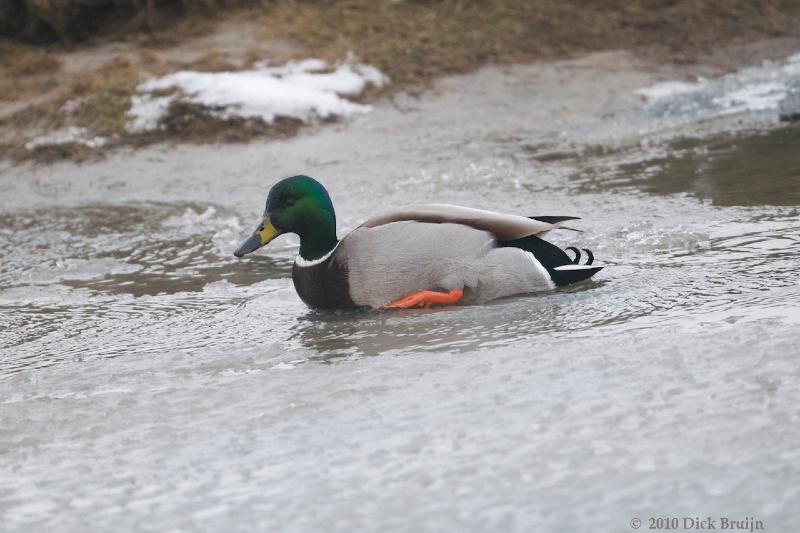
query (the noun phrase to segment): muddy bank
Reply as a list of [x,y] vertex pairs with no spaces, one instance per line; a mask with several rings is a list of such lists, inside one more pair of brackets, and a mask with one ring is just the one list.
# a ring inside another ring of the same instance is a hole
[[[262,60],[277,64],[317,56],[336,66],[352,56],[383,71],[392,82],[359,95],[355,100],[370,103],[378,97],[425,87],[443,75],[468,72],[485,65],[541,61],[596,50],[627,49],[655,64],[715,64],[722,70],[753,59],[723,50],[744,50],[736,44],[771,39],[759,57],[780,55],[797,33],[800,8],[795,2],[747,2],[677,1],[668,3],[606,1],[593,3],[544,1],[436,2],[373,2],[349,0],[336,2],[273,2],[255,7],[217,9],[213,14],[164,9],[142,18],[118,16],[90,31],[91,38],[78,44],[58,43],[43,47],[6,40],[0,44],[0,154],[10,159],[48,162],[65,158],[79,161],[95,158],[121,146],[138,146],[164,141],[197,142],[237,142],[255,138],[293,135],[300,129],[295,122],[222,118],[205,107],[172,107],[157,129],[143,133],[129,130],[131,100],[140,82],[180,70],[211,72],[243,70]],[[49,143],[48,133],[67,132]]]

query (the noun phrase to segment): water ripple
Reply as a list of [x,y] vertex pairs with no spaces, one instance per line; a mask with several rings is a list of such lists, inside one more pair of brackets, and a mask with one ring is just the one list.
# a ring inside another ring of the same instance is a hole
[[647,328],[698,320],[723,323],[739,320],[743,306],[751,316],[793,319],[800,226],[791,214],[759,212],[706,226],[704,232],[689,218],[680,226],[665,227],[659,219],[646,217],[622,226],[615,220],[602,221],[584,240],[609,267],[593,281],[552,292],[502,300],[482,306],[421,311],[328,313],[308,310],[295,295],[290,278],[294,247],[290,241],[244,261],[231,258],[230,251],[244,231],[237,218],[216,207],[179,204],[138,204],[4,215],[0,221],[9,230],[0,246],[7,260],[0,267],[0,327],[5,332],[0,341],[0,377],[24,368],[132,354],[146,355],[197,350],[227,351],[231,348],[269,343],[283,346],[288,358],[323,361],[387,353],[400,354],[445,351],[467,351],[529,341],[543,336],[553,338],[599,334],[609,328]]

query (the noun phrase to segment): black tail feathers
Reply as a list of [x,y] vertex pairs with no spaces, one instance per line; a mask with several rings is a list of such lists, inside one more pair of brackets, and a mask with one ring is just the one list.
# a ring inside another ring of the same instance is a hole
[[574,260],[563,250],[552,244],[534,235],[510,241],[500,241],[500,245],[506,247],[516,247],[532,253],[537,260],[545,267],[554,283],[558,286],[563,286],[590,278],[604,267],[592,267],[594,256],[590,250],[582,249],[587,255],[587,262],[580,265],[581,251],[575,247],[569,247],[565,249],[576,252]]
[[[572,264],[580,264],[581,254],[580,250],[575,247],[571,246],[564,249],[567,250],[574,251],[576,255],[574,259],[572,260]],[[581,250],[587,253],[587,260],[585,265],[592,265],[594,260],[594,256],[591,250],[585,248]]]
[[[567,216],[532,216],[527,218],[550,224],[558,224],[566,221],[573,220],[579,220],[581,217]],[[568,230],[577,232],[582,233],[582,230],[577,229],[565,226],[559,226],[558,229]]]

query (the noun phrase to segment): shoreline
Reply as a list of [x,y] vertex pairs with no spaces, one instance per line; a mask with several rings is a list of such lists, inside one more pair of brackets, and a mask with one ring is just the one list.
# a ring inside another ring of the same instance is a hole
[[[662,115],[657,107],[669,102],[648,102],[643,93],[679,80],[721,71],[721,65],[704,64],[695,66],[654,65],[626,51],[595,53],[568,60],[485,67],[471,74],[445,77],[420,96],[402,92],[376,101],[372,112],[336,123],[303,127],[296,135],[220,145],[168,142],[111,150],[103,157],[80,164],[67,160],[51,165],[0,163],[0,210],[11,211],[105,203],[110,196],[117,202],[175,201],[206,205],[213,190],[214,205],[239,205],[262,193],[264,179],[301,173],[330,176],[332,194],[348,195],[335,184],[345,173],[358,175],[366,191],[375,168],[383,168],[388,157],[397,161],[389,181],[395,185],[379,192],[382,198],[408,202],[409,186],[418,204],[441,187],[447,190],[450,202],[469,201],[469,191],[483,183],[481,173],[487,153],[497,153],[497,164],[523,159],[529,162],[529,172],[542,173],[542,190],[548,190],[547,175],[581,175],[586,158],[613,163],[630,157],[639,160],[657,156],[674,140],[761,131],[781,126],[776,111],[731,113],[718,109],[699,115]],[[750,67],[726,76],[703,78],[694,84],[722,97],[756,86],[786,63],[770,61],[760,68]],[[471,147],[484,147],[475,154],[474,163],[462,168],[447,160],[437,160],[436,165],[420,168],[417,163],[428,158],[427,150],[443,150],[452,145],[464,146],[466,160],[471,160]],[[499,185],[517,190],[517,176],[500,177]],[[416,144],[421,152],[408,151],[406,147]],[[225,183],[237,185],[219,189]]]
[[[678,79],[717,76],[764,59],[777,59],[800,49],[800,12],[778,23],[773,12],[770,19],[744,24],[731,13],[729,24],[741,25],[735,33],[713,11],[706,13],[708,26],[704,35],[681,43],[679,37],[689,31],[676,21],[663,21],[666,11],[649,13],[652,25],[647,27],[648,13],[630,14],[599,10],[597,25],[617,23],[595,30],[617,39],[598,46],[599,36],[578,33],[563,41],[569,22],[558,18],[576,7],[568,3],[561,7],[546,3],[536,22],[551,31],[516,45],[493,33],[502,27],[512,33],[521,29],[509,26],[509,9],[490,4],[490,19],[480,37],[494,36],[496,43],[476,43],[474,34],[442,36],[430,30],[442,14],[432,8],[426,13],[434,21],[416,20],[411,15],[424,8],[415,5],[383,5],[374,13],[363,13],[357,0],[336,4],[345,14],[336,15],[332,6],[279,3],[269,9],[237,9],[215,21],[190,17],[176,21],[174,27],[147,33],[124,33],[122,38],[99,37],[84,44],[41,48],[0,40],[0,57],[6,73],[15,73],[0,89],[0,158],[13,163],[47,164],[62,160],[77,162],[97,160],[118,149],[165,143],[238,143],[261,139],[286,139],[300,132],[313,131],[342,117],[306,121],[278,116],[276,121],[221,116],[205,106],[187,104],[168,108],[158,128],[144,132],[129,131],[131,100],[142,82],[184,69],[205,73],[243,71],[262,60],[276,65],[317,56],[333,67],[351,57],[382,70],[392,81],[381,87],[369,87],[349,101],[359,104],[373,104],[402,94],[414,96],[437,87],[437,82],[453,75],[468,74],[490,65],[543,64],[583,57],[591,51],[624,50],[649,68]],[[373,37],[354,37],[358,28],[370,21],[377,25]],[[379,50],[370,48],[383,33],[396,37]],[[387,27],[400,14],[409,15],[400,30]],[[616,19],[626,16],[644,26],[632,29]],[[343,17],[339,27],[324,18]],[[660,44],[642,44],[649,34]],[[691,23],[702,27],[702,15]],[[308,32],[297,32],[306,23]],[[430,56],[418,55],[429,48]]]

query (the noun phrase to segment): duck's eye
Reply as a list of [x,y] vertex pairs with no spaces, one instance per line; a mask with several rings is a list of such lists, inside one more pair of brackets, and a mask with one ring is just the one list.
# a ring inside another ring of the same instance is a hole
[[295,204],[296,200],[294,197],[287,197],[285,201],[285,205],[287,206],[291,206]]

